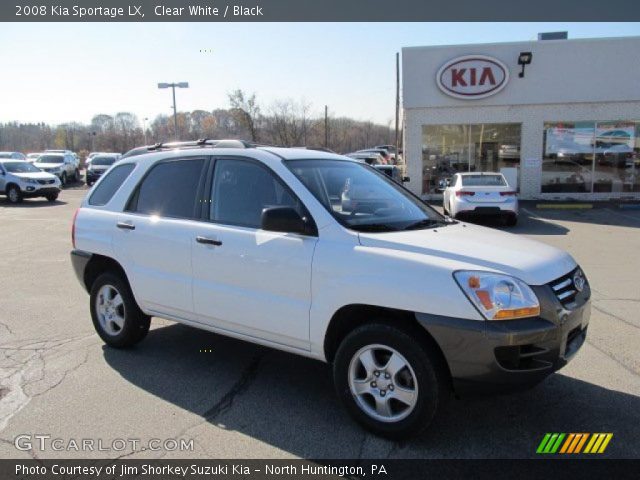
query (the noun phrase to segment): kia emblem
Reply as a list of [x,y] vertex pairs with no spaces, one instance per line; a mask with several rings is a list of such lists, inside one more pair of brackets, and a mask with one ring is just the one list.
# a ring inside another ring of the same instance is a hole
[[443,65],[438,71],[436,77],[436,83],[442,92],[453,97],[463,99],[480,99],[496,94],[505,87],[509,79],[509,71],[505,64],[494,58],[482,55],[468,55],[453,59]]

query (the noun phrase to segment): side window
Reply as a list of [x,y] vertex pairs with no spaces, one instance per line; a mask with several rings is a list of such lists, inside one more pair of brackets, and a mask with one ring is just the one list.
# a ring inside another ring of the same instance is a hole
[[223,159],[216,161],[211,197],[210,220],[221,223],[256,228],[260,228],[262,212],[264,208],[275,206],[289,206],[295,208],[302,213],[300,204],[271,172],[257,164],[248,161]]
[[196,159],[180,160],[159,163],[150,170],[138,188],[127,210],[140,213],[164,217],[185,218],[196,218],[196,200],[205,162],[201,157]]
[[99,183],[95,188],[89,200],[89,205],[102,206],[109,202],[116,192],[133,170],[136,164],[123,164],[112,169]]

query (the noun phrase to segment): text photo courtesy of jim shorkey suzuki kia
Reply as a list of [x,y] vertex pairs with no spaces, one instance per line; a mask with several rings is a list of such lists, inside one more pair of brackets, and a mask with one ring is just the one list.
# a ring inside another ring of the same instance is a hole
[[[640,437],[640,370],[637,273],[640,266],[640,139],[640,24],[631,22],[550,23],[528,22],[424,22],[428,14],[419,5],[413,18],[401,18],[411,1],[390,8],[383,2],[308,4],[314,16],[286,22],[300,13],[301,2],[114,2],[106,6],[97,2],[22,3],[8,13],[0,6],[1,63],[6,69],[0,101],[0,369],[0,478],[184,478],[198,476],[428,476],[472,468],[481,476],[492,466],[546,476],[559,471],[554,459],[567,459],[580,476],[587,459],[610,459],[608,474],[618,477],[622,458],[637,462]],[[368,21],[354,21],[355,4]]]

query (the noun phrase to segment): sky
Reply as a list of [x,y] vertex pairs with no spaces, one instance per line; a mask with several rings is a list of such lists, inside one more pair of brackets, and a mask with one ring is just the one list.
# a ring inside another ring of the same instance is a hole
[[310,104],[312,114],[321,115],[326,104],[332,116],[346,116],[388,125],[395,116],[395,53],[408,46],[503,42],[535,40],[539,32],[569,31],[569,38],[640,36],[640,23],[249,23],[49,23],[15,24],[4,23],[0,31],[0,121],[41,122],[56,124],[72,121],[87,123],[97,113],[112,114],[125,110],[136,114],[140,120],[171,113],[171,91],[157,89],[157,82],[189,82],[190,88],[176,91],[178,110],[228,108],[228,93],[236,89],[255,94],[264,112],[274,101],[287,99]]

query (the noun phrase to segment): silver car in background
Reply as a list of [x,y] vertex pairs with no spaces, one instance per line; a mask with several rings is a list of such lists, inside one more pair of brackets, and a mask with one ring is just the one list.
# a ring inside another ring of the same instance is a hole
[[454,218],[459,219],[476,215],[497,216],[503,218],[507,226],[516,226],[518,216],[518,201],[516,191],[509,186],[505,178],[501,173],[488,172],[455,173],[444,190],[443,199],[443,206],[445,213]]

